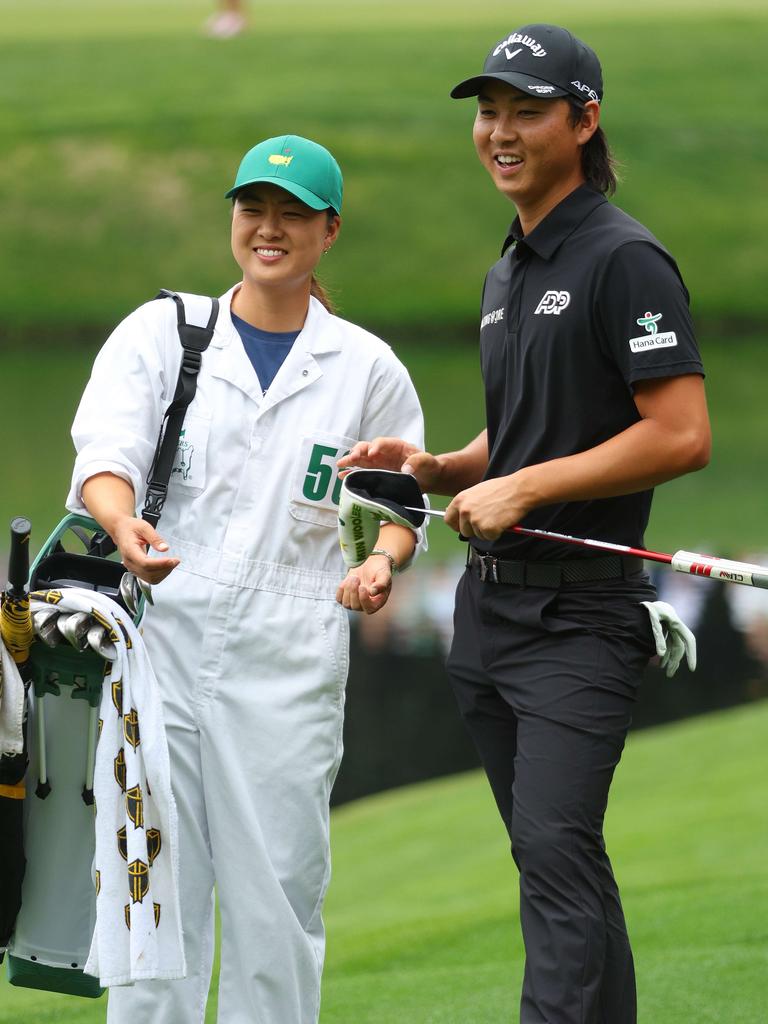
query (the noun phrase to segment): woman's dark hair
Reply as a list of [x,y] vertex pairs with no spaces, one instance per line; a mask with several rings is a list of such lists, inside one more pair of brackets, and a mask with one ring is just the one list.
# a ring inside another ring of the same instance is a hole
[[[614,195],[617,185],[617,164],[602,128],[598,127],[594,134],[582,148],[582,170],[588,184],[604,195]],[[582,120],[584,104],[574,97],[567,97],[570,109],[569,116],[570,123],[575,126]]]
[[[327,311],[332,314],[336,313],[335,305],[325,288],[320,282],[314,272],[311,279],[310,294],[320,301]],[[329,226],[338,214],[332,207],[328,207],[327,211],[327,219]]]
[[335,305],[324,287],[313,273],[311,280],[310,294],[320,301],[327,311],[332,314],[336,313]]

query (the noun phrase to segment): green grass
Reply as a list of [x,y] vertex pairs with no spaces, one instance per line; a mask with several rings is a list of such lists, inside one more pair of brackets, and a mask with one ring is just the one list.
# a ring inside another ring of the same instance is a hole
[[[469,137],[473,103],[452,103],[446,93],[459,78],[478,69],[491,41],[514,23],[541,18],[541,5],[423,0],[419,3],[336,0],[270,5],[253,0],[253,30],[225,44],[202,38],[200,27],[213,2],[173,0],[66,1],[4,0],[0,4],[4,153],[0,168],[0,322],[34,343],[34,328],[54,335],[113,321],[161,286],[218,293],[233,279],[224,196],[242,152],[259,138],[289,130],[318,137],[337,153],[346,175],[345,225],[341,243],[327,262],[326,275],[349,317],[373,325],[423,324],[433,333],[476,319],[482,272],[493,260],[512,213],[476,160]],[[755,0],[727,5],[679,0],[623,6],[592,1],[584,4],[551,3],[545,14],[587,37],[603,58],[607,90],[603,122],[626,171],[618,202],[646,222],[675,253],[690,286],[697,314],[749,321],[767,312],[768,198],[763,181],[768,152],[764,120],[768,88],[763,64],[768,38],[768,10]]]
[[[764,1024],[768,934],[766,927],[768,834],[765,806],[767,704],[758,704],[631,736],[615,781],[606,824],[607,843],[620,884],[637,965],[641,1024]],[[497,1024],[514,1020],[524,958],[517,920],[516,881],[506,839],[484,778],[472,773],[384,794],[341,808],[333,813],[334,876],[325,913],[329,939],[321,1024]],[[102,1019],[103,1004],[13,989],[0,983],[0,1024],[94,1024]]]
[[[768,467],[765,444],[765,383],[768,378],[768,350],[762,338],[734,340],[721,337],[704,340],[702,344],[714,438],[711,466],[703,471],[657,488],[647,545],[671,552],[680,548],[737,556],[747,551],[765,551],[766,471]],[[37,549],[61,516],[74,454],[69,436],[69,428],[94,352],[48,347],[34,356],[11,350],[2,356],[4,413],[16,427],[16,443],[5,445],[2,458],[3,485],[0,492],[0,554],[7,544],[5,530],[12,515],[26,514],[32,519],[34,531],[33,549]],[[458,449],[482,429],[484,413],[477,349],[452,343],[395,342],[395,350],[409,369],[423,403],[427,428],[427,444],[434,452]],[[456,551],[455,535],[438,524],[430,530],[431,557],[444,557]],[[446,499],[435,499],[438,507],[446,505]]]

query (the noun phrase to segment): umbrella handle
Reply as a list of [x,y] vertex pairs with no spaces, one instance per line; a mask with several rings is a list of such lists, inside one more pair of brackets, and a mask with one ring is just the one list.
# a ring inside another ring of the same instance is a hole
[[[17,517],[11,522],[11,545],[9,565],[9,584],[0,604],[0,635],[13,659],[20,668],[28,661],[29,650],[34,638],[29,599],[26,584],[29,567],[29,544],[31,525],[27,518]],[[24,669],[22,677],[26,683],[30,677]]]
[[31,523],[27,518],[17,517],[11,521],[11,543],[8,573],[9,593],[11,597],[20,597],[24,595],[29,572],[29,543],[31,531]]

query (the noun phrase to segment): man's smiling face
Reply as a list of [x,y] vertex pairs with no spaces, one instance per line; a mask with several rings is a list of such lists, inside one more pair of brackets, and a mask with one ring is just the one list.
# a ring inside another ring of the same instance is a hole
[[586,103],[583,121],[573,124],[569,102],[565,98],[544,99],[528,95],[502,81],[488,78],[482,87],[473,129],[473,138],[480,160],[489,172],[497,188],[515,204],[522,216],[533,211],[541,218],[584,180],[581,164],[581,147],[597,128],[598,104]]

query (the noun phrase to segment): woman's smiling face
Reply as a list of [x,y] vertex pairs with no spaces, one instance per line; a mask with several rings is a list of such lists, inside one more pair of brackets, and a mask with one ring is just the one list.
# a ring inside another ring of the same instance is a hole
[[336,215],[329,216],[329,210],[314,210],[284,189],[270,183],[258,183],[245,188],[236,196],[233,208],[231,238],[232,252],[246,280],[258,285],[295,286],[310,279],[322,255],[333,243],[338,235],[340,220]]

